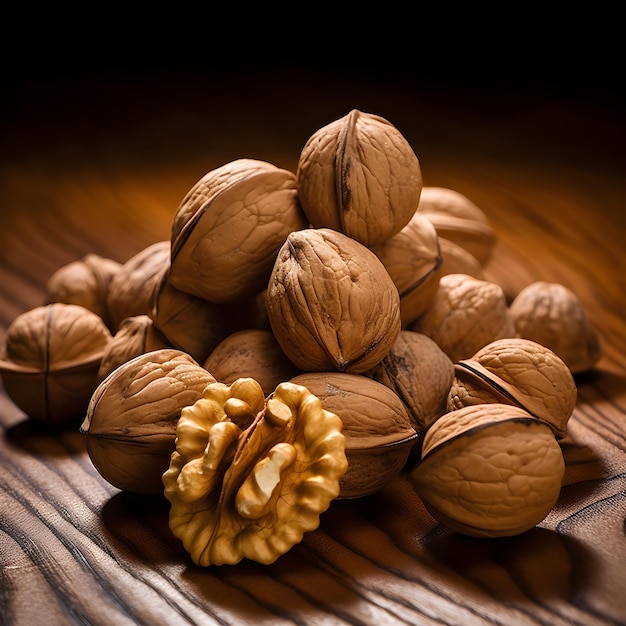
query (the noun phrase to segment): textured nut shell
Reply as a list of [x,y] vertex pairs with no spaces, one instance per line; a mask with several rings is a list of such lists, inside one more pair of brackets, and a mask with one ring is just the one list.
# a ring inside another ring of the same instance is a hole
[[410,473],[410,477],[429,512],[441,523],[451,529],[466,535],[480,537],[500,537],[517,535],[534,527],[544,519],[557,502],[565,469],[562,452],[550,428],[517,407],[499,404],[467,407],[445,415],[435,422],[424,439],[422,459]]
[[269,395],[281,382],[287,381],[300,373],[299,369],[286,357],[275,337],[271,331],[253,328],[236,331],[225,338],[211,353],[203,365],[219,382],[229,384],[240,378],[252,378],[260,384],[265,394]]
[[153,302],[149,315],[155,326],[169,342],[172,346],[186,352],[201,364],[219,343],[234,330],[239,320],[238,309],[230,304],[215,303],[180,290],[173,286],[169,272],[169,268],[165,268],[159,281],[155,284]]
[[433,225],[427,218],[416,213],[402,230],[380,245],[371,248],[384,265],[397,288],[400,296],[400,310],[402,326],[405,327],[426,311],[432,302],[438,287],[442,259],[439,247],[438,236]]
[[474,203],[464,195],[457,191],[449,188],[424,186],[419,201],[418,211],[429,219],[435,227],[440,237],[447,239],[456,243],[466,250],[484,266],[489,259],[495,243],[495,235],[485,213]]
[[466,274],[448,274],[440,278],[437,292],[429,309],[408,328],[425,334],[432,338],[449,357],[453,361],[471,357],[481,348],[490,342],[503,338],[514,337],[516,333],[503,289],[496,283],[480,280]]
[[45,300],[46,304],[55,302],[80,305],[100,316],[108,327],[112,329],[107,303],[107,296],[111,280],[122,266],[119,262],[93,254],[88,254],[81,259],[67,264],[61,267],[50,276],[46,284],[46,293]]
[[578,297],[562,284],[539,281],[527,286],[517,294],[510,306],[510,310],[518,335],[523,338],[532,340],[549,348],[563,360],[574,374],[592,369],[602,355],[602,348],[597,330],[592,324],[586,314]]
[[170,277],[172,285],[180,290],[216,303],[232,302],[253,296],[265,288],[278,251],[290,232],[308,226],[298,200],[295,174],[266,162],[249,159],[238,159],[209,172],[192,187],[176,212],[172,229],[172,255]]
[[298,190],[302,206],[312,226],[333,228],[368,246],[380,244],[401,230],[409,221],[417,208],[422,186],[422,175],[419,162],[407,140],[390,122],[378,116],[353,110],[345,116],[319,129],[307,141],[300,155],[297,171]]
[[173,347],[154,325],[150,317],[146,315],[140,315],[127,318],[121,322],[117,331],[108,344],[103,354],[98,373],[99,382],[108,376],[114,369],[133,358],[145,353],[160,349]]
[[17,316],[9,326],[0,360],[0,372],[6,392],[15,404],[32,418],[49,425],[61,425],[83,416],[91,395],[97,384],[97,375],[103,354],[112,336],[100,316],[77,304],[52,303],[29,310]]
[[287,356],[296,366],[305,371],[337,370],[352,373],[361,373],[372,367],[384,357],[395,341],[401,328],[399,294],[387,271],[373,252],[348,236],[330,229],[305,229],[291,234],[279,252],[267,289],[266,296],[268,318],[275,336]]
[[557,355],[548,348],[533,341],[519,338],[496,340],[485,346],[470,359],[457,364],[455,377],[448,399],[448,410],[489,402],[505,402],[518,405],[534,416],[548,423],[559,438],[565,436],[568,422],[577,402],[577,388],[569,368]]
[[146,494],[159,494],[163,492],[162,475],[168,468],[171,453],[175,450],[175,437],[176,425],[183,408],[193,404],[201,397],[205,387],[216,380],[185,352],[171,349],[161,349],[140,355],[121,365],[99,384],[93,395],[80,430],[86,437],[87,451],[94,466],[105,480],[121,490]]
[[365,496],[378,491],[392,480],[403,468],[418,435],[412,427],[406,407],[395,393],[384,385],[364,376],[335,372],[314,373],[309,371],[294,378],[290,382],[304,386],[321,400],[325,409],[339,416],[342,421],[348,468],[340,483],[341,487],[340,498],[353,498]]
[[[202,398],[193,405],[184,409],[177,427],[176,451],[172,454],[170,466],[163,476],[164,494],[171,504],[169,522],[173,534],[179,538],[195,563],[202,566],[234,564],[245,558],[267,564],[271,563],[302,540],[304,533],[318,528],[321,515],[339,493],[339,481],[347,469],[341,420],[323,408],[321,401],[303,387],[287,382],[280,384],[266,401],[260,385],[253,379],[242,378],[229,385],[218,383],[208,386]],[[249,421],[249,426],[239,425]]]
[[448,397],[454,378],[454,364],[432,339],[423,334],[402,329],[398,338],[385,358],[377,365],[366,373],[367,376],[387,386],[399,396],[408,410],[412,426],[418,432],[422,432],[446,411]]
[[474,256],[464,248],[454,242],[439,236],[439,243],[442,261],[440,271],[440,276],[451,274],[466,274],[480,280],[487,280],[484,268]]
[[107,307],[109,312],[113,333],[118,328],[120,323],[126,318],[150,313],[152,306],[154,292],[165,268],[169,267],[170,259],[170,241],[166,240],[149,245],[127,260],[111,280],[107,297]]

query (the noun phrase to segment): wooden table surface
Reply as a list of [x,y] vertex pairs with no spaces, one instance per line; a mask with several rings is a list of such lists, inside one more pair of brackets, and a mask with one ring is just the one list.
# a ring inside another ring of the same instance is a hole
[[74,624],[395,624],[626,625],[626,166],[624,101],[614,94],[528,86],[420,85],[419,79],[321,72],[313,68],[276,67],[272,70],[205,75],[197,70],[140,76],[105,74],[79,80],[70,76],[16,82],[2,108],[0,180],[0,340],[14,317],[42,303],[47,279],[60,266],[93,253],[123,262],[151,243],[169,238],[172,216],[188,189],[208,170],[238,157],[260,158],[294,171],[300,150],[312,132],[355,108],[384,116],[404,134],[419,157],[426,185],[451,187],[465,194],[484,210],[498,238],[488,274],[511,296],[535,279],[559,282],[575,291],[602,338],[604,355],[593,371],[577,376],[578,400],[563,447],[568,467],[557,506],[538,527],[520,536],[495,540],[470,539],[445,530],[429,516],[404,474],[379,493],[358,500],[333,502],[316,530],[272,565],[194,566],[169,531],[165,499],[125,495],[105,482],[93,468],[77,427],[49,433],[0,393],[0,622],[7,626]]

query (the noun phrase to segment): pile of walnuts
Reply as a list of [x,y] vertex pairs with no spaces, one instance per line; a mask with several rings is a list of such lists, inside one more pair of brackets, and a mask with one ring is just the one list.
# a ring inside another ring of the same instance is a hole
[[403,135],[383,117],[355,110],[314,132],[304,146],[295,173],[263,161],[240,158],[208,172],[188,192],[173,216],[170,241],[156,242],[122,264],[92,254],[61,268],[48,280],[45,304],[16,318],[8,330],[0,366],[6,393],[31,417],[54,427],[80,420],[90,457],[99,473],[119,490],[165,495],[172,505],[170,527],[199,565],[234,563],[244,558],[271,563],[315,527],[332,499],[364,497],[381,489],[404,470],[433,516],[449,528],[468,535],[492,537],[519,534],[541,522],[557,501],[565,466],[560,446],[577,399],[574,375],[593,367],[602,354],[599,339],[575,295],[561,284],[531,283],[509,303],[501,286],[485,277],[495,238],[485,213],[464,195],[452,189],[424,186],[419,160]]

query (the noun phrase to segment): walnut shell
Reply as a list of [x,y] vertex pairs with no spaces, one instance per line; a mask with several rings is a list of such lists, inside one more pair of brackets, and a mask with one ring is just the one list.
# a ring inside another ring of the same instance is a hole
[[478,350],[487,344],[498,339],[515,336],[516,332],[503,288],[496,283],[480,280],[466,274],[450,274],[440,277],[438,290],[429,309],[409,326],[409,329],[425,334],[433,339],[452,361],[469,358]]
[[308,372],[293,378],[291,382],[304,386],[321,400],[325,409],[339,416],[342,422],[348,468],[340,483],[339,499],[356,498],[377,492],[390,482],[404,467],[418,436],[411,424],[408,412],[401,400],[389,387],[365,376],[338,372],[326,372],[322,373]]
[[399,396],[408,410],[412,427],[420,434],[447,410],[448,395],[455,377],[454,364],[432,339],[425,335],[413,331],[403,330],[389,352],[381,362],[364,374],[387,386]]
[[440,276],[451,274],[466,274],[480,280],[488,280],[484,268],[474,256],[464,248],[454,242],[439,236],[439,244],[442,261],[440,269]]
[[484,211],[468,198],[456,190],[443,187],[435,187],[423,186],[418,208],[419,213],[427,217],[434,225],[439,236],[455,243],[465,249],[484,266],[490,259],[496,239],[495,234]]
[[587,316],[579,299],[572,291],[561,284],[539,281],[528,285],[517,294],[509,307],[518,335],[523,338],[535,341],[549,348],[563,360],[574,374],[580,373],[592,369],[602,355],[602,348],[598,332]]
[[568,422],[574,410],[577,399],[577,388],[569,368],[557,355],[548,348],[533,341],[519,338],[510,338],[495,341],[485,346],[470,359],[459,361],[455,367],[455,379],[451,387],[448,399],[448,409],[452,411],[467,406],[492,402],[513,404],[520,407],[535,417],[549,424],[558,438],[565,437]]
[[97,385],[97,376],[102,357],[111,338],[111,334],[101,317],[80,305],[61,303],[52,303],[34,308],[19,315],[12,321],[8,329],[0,360],[0,372],[6,392],[15,404],[32,418],[47,425],[56,426],[66,424],[83,417],[91,396]]
[[269,330],[251,328],[237,331],[229,335],[216,346],[202,365],[220,382],[230,384],[239,378],[251,378],[258,382],[267,396],[280,384],[299,374],[300,370],[286,357],[273,333]]
[[303,371],[320,371],[333,370],[354,373],[364,372],[382,360],[396,340],[401,328],[399,294],[388,272],[373,252],[355,240],[334,230],[322,228],[318,229],[305,229],[291,233],[279,252],[266,293],[268,319],[275,336],[288,358]]
[[100,382],[116,368],[131,359],[145,353],[160,349],[173,347],[156,327],[150,317],[146,315],[139,315],[124,319],[120,324],[116,333],[109,342],[104,351],[98,372],[98,382]]
[[355,110],[343,117],[319,129],[308,139],[300,155],[297,170],[298,194],[304,211],[312,227],[325,227],[339,231],[368,246],[380,244],[400,231],[410,220],[417,208],[423,183],[419,161],[407,140],[390,122],[379,116]]
[[267,162],[251,159],[238,159],[208,172],[189,191],[176,212],[172,226],[171,245],[172,253],[170,279],[173,286],[180,290],[216,303],[233,302],[254,296],[265,288],[278,251],[289,233],[308,226],[297,195],[295,174]]
[[169,267],[170,257],[170,242],[167,240],[154,243],[141,250],[126,261],[111,280],[107,297],[107,305],[113,331],[114,333],[125,318],[140,315],[149,314],[152,308],[153,294],[165,268]]
[[245,315],[245,310],[240,315],[239,306],[228,303],[216,303],[180,290],[173,286],[169,268],[165,267],[154,287],[153,300],[149,315],[156,327],[172,346],[186,352],[199,363],[203,363],[215,347],[227,336],[236,329]]
[[442,258],[439,246],[439,239],[433,224],[425,217],[415,213],[407,225],[398,233],[379,245],[370,247],[384,265],[397,288],[400,296],[400,310],[402,327],[405,328],[425,311],[431,304],[438,288]]
[[408,475],[427,509],[436,520],[451,529],[465,535],[479,537],[502,537],[518,535],[534,527],[546,517],[558,500],[565,469],[565,463],[561,449],[551,429],[519,407],[494,403],[466,407],[444,415],[434,422],[423,437],[421,459]]
[[111,332],[116,328],[110,318],[107,302],[107,296],[112,279],[122,266],[119,262],[93,254],[88,254],[81,259],[67,264],[54,271],[46,283],[45,305],[55,302],[80,305],[101,317]]
[[168,469],[170,457],[175,448],[176,425],[183,408],[195,404],[207,386],[216,380],[187,354],[178,350],[165,348],[146,353],[133,358],[117,368],[98,385],[90,401],[80,432],[85,435],[88,454],[95,468],[104,479],[118,489],[139,494],[163,494],[162,474]]

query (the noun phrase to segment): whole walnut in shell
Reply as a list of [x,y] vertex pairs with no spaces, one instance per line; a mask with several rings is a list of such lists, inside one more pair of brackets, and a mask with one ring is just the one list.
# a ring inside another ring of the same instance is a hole
[[448,395],[455,377],[454,364],[438,345],[428,336],[413,331],[403,330],[389,352],[381,362],[364,374],[385,385],[395,392],[405,405],[408,411],[412,426],[419,434],[447,410]]
[[371,248],[381,261],[387,270],[399,292],[401,321],[404,328],[428,309],[438,288],[442,258],[439,246],[439,239],[434,227],[427,218],[415,213],[407,225],[398,233],[379,245]]
[[55,271],[49,278],[46,284],[45,304],[57,302],[80,305],[101,317],[109,329],[114,333],[115,327],[110,318],[107,302],[107,296],[112,279],[122,266],[119,262],[93,254],[87,254],[82,259],[68,263]]
[[83,417],[91,396],[98,383],[97,376],[103,355],[111,339],[111,334],[100,316],[80,305],[61,303],[51,303],[27,311],[17,316],[10,324],[0,358],[0,372],[6,392],[16,405],[31,417],[47,425],[56,426],[66,424]]
[[602,355],[602,348],[597,330],[588,318],[578,297],[569,289],[562,284],[539,281],[528,285],[517,294],[509,307],[518,335],[523,338],[535,341],[549,348],[563,360],[574,374],[592,369]]
[[504,291],[497,283],[478,279],[464,274],[448,274],[440,277],[438,289],[431,305],[426,312],[411,324],[408,329],[425,334],[433,339],[452,361],[471,357],[478,349],[495,340],[508,337],[514,337],[516,333]]
[[162,276],[164,270],[169,267],[170,259],[170,242],[167,240],[154,243],[142,249],[126,261],[110,281],[107,297],[107,307],[110,316],[112,332],[115,333],[120,324],[125,318],[140,315],[149,314],[152,308],[154,292]]
[[466,249],[483,267],[491,257],[496,238],[485,212],[467,197],[458,191],[444,187],[438,187],[424,186],[419,201],[418,212],[428,218],[434,225],[438,234],[442,238],[450,240]]
[[173,221],[171,237],[171,261],[170,280],[173,286],[180,290],[216,303],[233,302],[254,296],[265,288],[278,251],[289,233],[308,226],[298,199],[295,174],[270,163],[253,159],[238,159],[208,172],[190,189],[177,210]]
[[397,394],[386,386],[365,376],[338,372],[308,372],[295,377],[290,382],[304,386],[320,400],[325,409],[337,415],[342,420],[348,469],[340,482],[340,499],[363,497],[379,491],[401,472],[417,439],[417,434],[413,428],[406,408]]
[[559,439],[566,435],[568,421],[574,410],[577,399],[577,388],[569,368],[557,355],[548,348],[533,341],[520,338],[510,338],[495,341],[485,346],[469,359],[457,362],[455,366],[455,378],[448,397],[448,407],[450,411],[467,406],[492,402],[512,404],[521,407],[533,416],[549,424]]
[[98,383],[108,376],[116,368],[131,359],[145,353],[160,349],[173,347],[156,327],[148,315],[139,315],[124,319],[120,324],[117,331],[108,344],[103,353],[98,374]]
[[202,365],[220,382],[230,384],[239,378],[252,378],[260,384],[265,394],[269,395],[280,383],[286,381],[300,373],[299,369],[286,357],[274,335],[270,330],[251,328],[237,331],[224,338],[214,349]]
[[307,141],[300,155],[297,171],[298,191],[303,210],[312,226],[329,228],[339,231],[368,246],[380,244],[401,230],[409,221],[417,209],[423,182],[419,161],[409,143],[396,127],[382,117],[354,109],[343,117],[319,129]]
[[86,415],[79,431],[85,435],[88,454],[95,468],[104,479],[118,489],[139,494],[163,494],[162,475],[168,468],[171,454],[175,449],[176,425],[184,407],[192,405],[201,397],[207,385],[215,382],[215,378],[187,354],[179,350],[165,348],[142,354],[131,359],[118,367],[98,385],[90,401]]
[[432,424],[422,439],[421,458],[409,475],[427,509],[441,524],[464,535],[479,537],[502,537],[518,535],[534,527],[546,517],[558,500],[565,469],[565,463],[561,449],[550,427],[520,408],[511,405],[494,403],[470,406],[445,414]]
[[397,338],[401,327],[399,293],[382,263],[372,251],[347,235],[325,228],[316,229],[310,228],[291,233],[279,252],[266,292],[268,318],[275,336],[288,358],[303,371],[339,371],[351,373],[362,373],[377,364],[387,353]]

